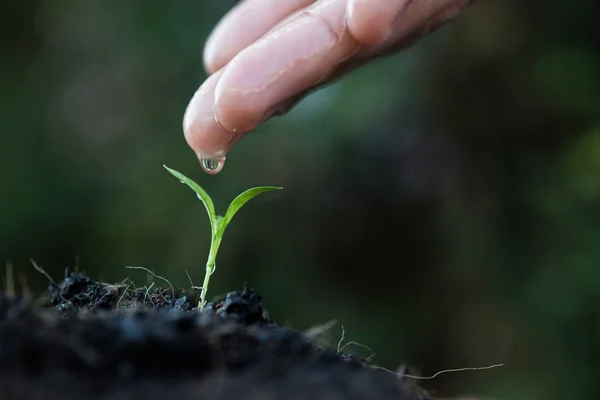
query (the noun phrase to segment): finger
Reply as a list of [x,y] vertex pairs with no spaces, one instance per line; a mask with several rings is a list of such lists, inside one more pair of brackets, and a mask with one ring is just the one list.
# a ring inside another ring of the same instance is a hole
[[209,77],[197,91],[190,102],[186,110],[183,121],[184,136],[188,144],[196,154],[199,159],[207,158],[210,159],[220,159],[224,158],[227,152],[235,143],[240,136],[228,131],[221,126],[214,115],[214,93],[216,84],[222,73],[222,70]]
[[392,32],[393,25],[398,19],[402,12],[406,7],[410,0],[349,0],[347,12],[347,25],[353,37],[363,44],[372,45],[377,45],[383,42]]
[[[413,0],[402,13],[402,19],[397,18],[393,25],[391,35],[386,41],[379,46],[363,46],[348,60],[340,64],[319,87],[324,86],[355,70],[370,60],[408,47],[424,35],[432,32],[444,23],[457,16],[462,9],[475,0],[440,0],[434,7],[425,0]],[[274,115],[281,115],[286,113],[308,94],[318,89],[317,87],[313,87],[282,103]]]
[[315,0],[245,0],[234,7],[219,23],[211,34],[206,44],[204,52],[204,63],[206,71],[211,74],[225,66],[235,55],[258,39],[287,17],[297,11],[312,4]]
[[268,34],[241,52],[227,65],[215,89],[215,114],[223,127],[232,132],[249,132],[275,112],[280,104],[324,80],[340,63],[349,58],[357,51],[359,45],[348,33],[345,27],[346,0],[326,0],[314,4],[291,21]]

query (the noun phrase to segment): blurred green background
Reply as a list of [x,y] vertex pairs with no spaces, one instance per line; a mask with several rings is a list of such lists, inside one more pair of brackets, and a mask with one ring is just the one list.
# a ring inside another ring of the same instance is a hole
[[[225,235],[209,295],[239,289],[245,281],[260,291],[271,317],[300,330],[335,319],[346,328],[346,338],[371,346],[377,363],[393,370],[408,362],[425,375],[447,368],[507,363],[497,370],[446,374],[425,384],[441,396],[477,394],[503,399],[600,399],[600,58],[599,7],[597,1],[478,1],[454,21],[402,54],[380,61],[309,97],[287,116],[272,120],[241,142],[229,155],[224,171],[214,177],[204,174],[184,140],[181,125],[186,104],[203,80],[202,49],[210,30],[235,1],[211,0],[138,0],[129,2],[6,0],[0,6],[0,162],[0,260],[13,263],[16,276],[26,275],[29,288],[42,291],[47,283],[28,263],[31,256],[57,280],[79,258],[79,267],[95,277],[115,282],[129,276],[144,285],[146,273],[124,269],[128,265],[144,266],[185,287],[187,269],[197,284],[201,282],[209,243],[208,219],[200,202],[161,167],[164,163],[198,180],[214,198],[221,213],[236,194],[254,185],[282,185],[286,190],[257,197],[239,213]],[[333,343],[340,338],[340,325],[328,332]]]

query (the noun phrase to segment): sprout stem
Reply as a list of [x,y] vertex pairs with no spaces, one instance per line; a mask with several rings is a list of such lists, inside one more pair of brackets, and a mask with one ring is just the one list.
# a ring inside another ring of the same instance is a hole
[[201,293],[201,298],[198,305],[198,306],[202,312],[203,311],[205,305],[206,293],[209,283],[210,280],[212,267],[208,264],[207,263],[205,276],[204,280]]
[[211,245],[208,260],[206,266],[205,276],[203,284],[201,294],[201,298],[198,306],[203,312],[206,301],[206,295],[210,279],[211,276],[215,269],[216,263],[216,256],[221,242],[222,236],[222,231],[220,236],[218,232],[213,232],[213,237],[211,241]]

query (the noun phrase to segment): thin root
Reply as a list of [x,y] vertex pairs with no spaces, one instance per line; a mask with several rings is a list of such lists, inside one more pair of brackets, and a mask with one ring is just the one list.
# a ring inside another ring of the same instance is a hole
[[153,306],[154,306],[154,302],[153,302],[151,297],[148,297],[150,289],[154,286],[155,282],[153,282],[149,287],[148,286],[145,294],[144,301],[145,303],[147,298],[150,298],[149,299]]
[[55,282],[49,274],[41,267],[31,258],[30,257],[30,261],[35,269],[46,277],[51,283],[55,283]]
[[365,349],[371,352],[372,353],[367,359],[367,361],[371,361],[374,358],[375,354],[372,349],[368,346],[355,341],[350,341],[344,344],[343,343],[345,339],[345,330],[342,324],[341,328],[342,330],[342,334],[337,346],[337,352],[340,353],[347,347],[352,345],[360,347]]
[[116,309],[118,310],[119,309],[119,305],[122,300],[126,294],[127,294],[129,289],[131,286],[131,284],[129,284],[126,288],[123,293],[120,297],[116,305]]
[[127,266],[124,268],[131,269],[138,269],[143,270],[149,273],[156,278],[160,279],[166,282],[170,287],[172,291],[172,295],[174,299],[175,297],[175,292],[174,287],[170,282],[170,281],[163,277],[156,274],[152,271],[144,267],[140,266]]
[[494,365],[479,367],[471,367],[451,369],[442,370],[430,376],[417,376],[400,373],[395,372],[385,368],[384,367],[374,366],[371,368],[381,369],[385,371],[393,374],[401,378],[406,378],[418,380],[430,380],[435,378],[442,374],[454,372],[477,371],[483,370],[487,370],[504,366],[506,364],[494,364]]
[[340,353],[342,348],[342,344],[345,338],[345,330],[343,325],[341,325],[342,334],[337,346],[337,353]]
[[[350,341],[346,343],[339,349],[338,353],[339,352],[341,352],[347,347],[353,345],[364,348],[365,349],[371,352],[373,352],[373,350],[368,346],[354,341]],[[372,357],[371,355],[370,357]]]
[[188,271],[186,269],[185,272],[190,282],[191,288],[192,289],[198,291],[202,291],[202,288],[198,286],[195,286]]

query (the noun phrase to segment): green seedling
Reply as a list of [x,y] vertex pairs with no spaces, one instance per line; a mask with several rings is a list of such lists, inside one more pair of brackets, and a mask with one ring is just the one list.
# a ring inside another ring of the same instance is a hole
[[166,166],[164,166],[167,170],[181,182],[191,188],[197,195],[198,199],[202,201],[207,211],[210,220],[211,228],[211,243],[201,295],[201,298],[198,307],[203,310],[205,303],[208,286],[210,279],[216,268],[216,258],[221,241],[226,228],[240,208],[246,204],[251,199],[264,192],[282,189],[281,187],[266,186],[250,188],[236,197],[230,204],[224,217],[220,216],[216,214],[213,202],[209,194],[195,182],[181,173]]

